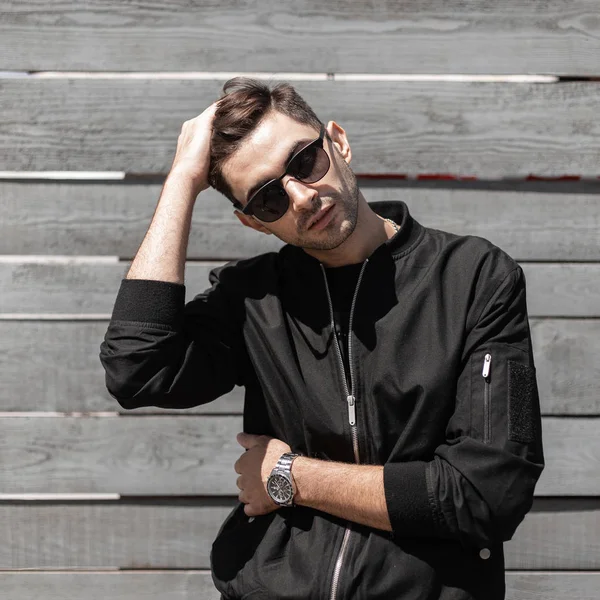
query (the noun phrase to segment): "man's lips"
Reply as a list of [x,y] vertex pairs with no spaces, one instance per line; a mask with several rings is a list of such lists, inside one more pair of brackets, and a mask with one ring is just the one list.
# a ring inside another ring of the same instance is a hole
[[331,204],[326,207],[320,211],[309,221],[309,226],[308,224],[307,230],[311,229],[320,219],[326,216],[332,208],[333,208],[334,204]]

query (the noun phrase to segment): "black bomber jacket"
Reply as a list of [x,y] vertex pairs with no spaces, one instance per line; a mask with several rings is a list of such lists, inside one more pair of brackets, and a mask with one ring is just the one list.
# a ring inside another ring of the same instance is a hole
[[414,219],[403,201],[370,203],[372,210],[399,223],[401,230],[375,250],[363,265],[354,296],[349,339],[350,374],[348,387],[333,326],[332,308],[323,265],[296,246],[285,245],[280,250],[217,267],[209,276],[211,287],[185,304],[185,285],[167,282],[123,279],[100,352],[108,392],[126,409],[144,406],[186,408],[207,403],[239,386],[245,386],[244,432],[271,435],[288,443],[293,451],[318,459],[383,466],[385,497],[393,532],[363,526],[305,506],[285,507],[251,520],[238,502],[221,526],[211,550],[211,576],[223,598],[300,599],[498,600],[505,597],[503,542],[510,539],[532,504],[535,485],[544,467],[539,400],[527,312],[525,278],[521,266],[505,252],[484,238],[427,228]]

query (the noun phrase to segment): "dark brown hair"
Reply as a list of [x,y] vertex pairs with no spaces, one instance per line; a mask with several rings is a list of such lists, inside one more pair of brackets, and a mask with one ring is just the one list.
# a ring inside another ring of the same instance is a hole
[[243,141],[271,111],[277,111],[300,123],[312,125],[318,132],[322,123],[311,108],[289,83],[279,83],[271,89],[267,83],[246,77],[235,77],[224,83],[222,95],[215,113],[212,132],[208,181],[211,186],[224,195],[232,202],[236,201],[230,186],[223,176],[223,164],[241,145]]

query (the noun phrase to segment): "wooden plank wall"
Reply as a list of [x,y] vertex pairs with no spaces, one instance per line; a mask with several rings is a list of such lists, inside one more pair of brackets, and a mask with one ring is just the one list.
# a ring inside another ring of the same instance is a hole
[[[210,546],[220,524],[237,499],[233,463],[241,451],[233,436],[241,429],[242,396],[239,390],[202,407],[176,412],[158,409],[122,410],[106,391],[98,353],[119,285],[148,227],[184,121],[197,115],[219,95],[223,82],[232,75],[257,72],[293,82],[323,121],[334,119],[346,129],[353,148],[353,166],[367,200],[403,199],[423,225],[482,236],[501,246],[522,264],[528,281],[528,301],[543,415],[547,467],[536,491],[534,507],[506,548],[510,600],[597,599],[600,586],[600,442],[597,434],[600,412],[600,143],[599,16],[596,0],[505,1],[500,3],[429,0],[384,3],[301,0],[272,3],[225,1],[138,4],[73,0],[45,5],[26,1],[0,3],[0,416],[3,434],[0,449],[0,588],[2,598],[59,600],[100,598],[181,600],[217,597],[208,569]],[[209,268],[228,260],[278,248],[279,241],[242,229],[225,200],[210,189],[197,200],[190,238],[185,286],[188,299],[206,287]],[[58,180],[53,171],[72,172]]]

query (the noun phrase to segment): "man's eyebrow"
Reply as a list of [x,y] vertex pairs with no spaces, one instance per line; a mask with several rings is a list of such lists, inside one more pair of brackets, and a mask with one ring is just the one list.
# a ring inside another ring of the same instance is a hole
[[[284,162],[286,166],[293,156],[301,147],[306,145],[312,141],[314,141],[314,138],[309,138],[305,139],[297,140],[290,149]],[[252,194],[269,181],[274,178],[268,178],[262,180],[250,188],[246,195],[246,203],[252,195]]]

